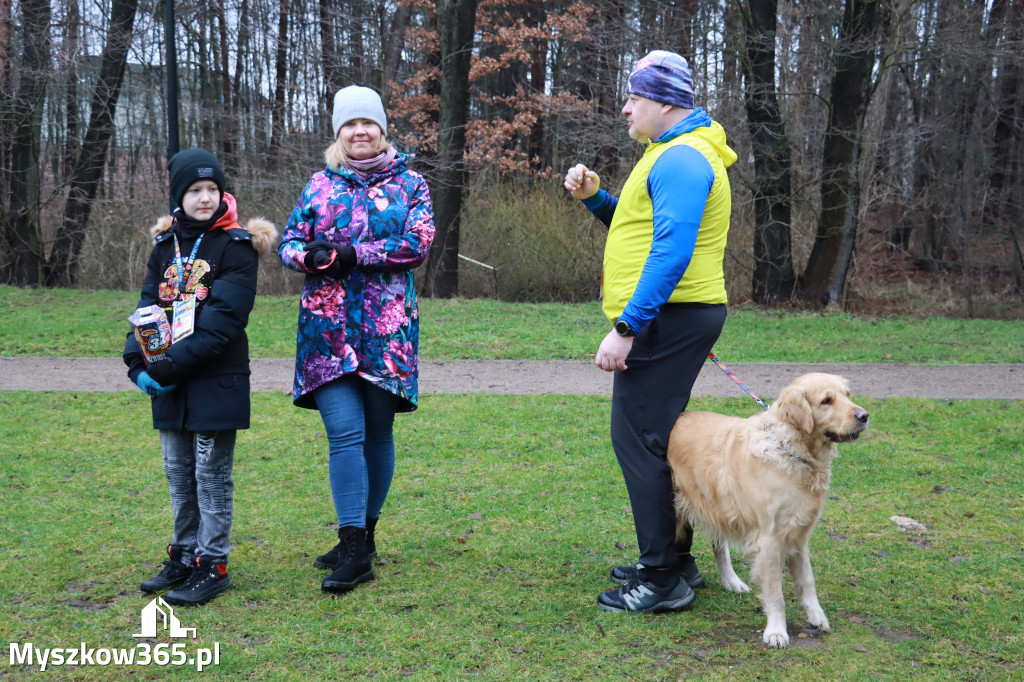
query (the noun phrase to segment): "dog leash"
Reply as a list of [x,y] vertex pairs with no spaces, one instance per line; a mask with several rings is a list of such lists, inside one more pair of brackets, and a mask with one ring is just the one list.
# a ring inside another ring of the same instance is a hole
[[[765,412],[770,407],[756,395],[723,363],[714,354],[709,352],[708,357],[730,378],[738,385],[760,405]],[[781,440],[771,431],[769,426],[765,423],[763,430],[771,441],[775,442],[783,452],[793,459],[805,464],[810,464],[803,458],[798,456],[785,446]]]
[[738,385],[760,405],[763,410],[767,411],[770,407],[756,395],[718,358],[714,354],[709,352],[707,357],[713,361],[722,371]]

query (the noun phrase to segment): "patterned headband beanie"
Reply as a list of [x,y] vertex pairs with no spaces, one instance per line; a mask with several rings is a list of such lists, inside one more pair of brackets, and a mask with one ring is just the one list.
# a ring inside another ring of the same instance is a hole
[[628,94],[634,94],[654,101],[687,109],[694,109],[694,97],[691,71],[685,58],[675,53],[662,50],[654,50],[639,61],[628,79]]
[[179,208],[182,204],[182,199],[190,186],[199,180],[209,180],[215,182],[222,196],[224,192],[225,177],[220,164],[214,154],[202,149],[188,149],[176,153],[168,162],[170,193],[171,198]]
[[369,88],[352,85],[339,90],[335,95],[332,120],[335,138],[336,140],[342,124],[355,119],[366,119],[374,122],[381,129],[382,135],[387,135],[387,119],[381,99],[377,92]]

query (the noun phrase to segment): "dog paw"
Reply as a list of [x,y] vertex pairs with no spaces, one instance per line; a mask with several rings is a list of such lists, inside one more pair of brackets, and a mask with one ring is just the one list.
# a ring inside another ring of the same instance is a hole
[[790,639],[788,635],[785,631],[772,631],[766,629],[763,635],[763,642],[770,648],[785,648],[789,645]]
[[725,589],[732,592],[743,593],[750,592],[751,588],[739,578],[735,576],[729,578],[723,577],[722,584]]
[[831,628],[828,620],[822,609],[818,606],[813,606],[806,609],[807,621],[807,626],[821,632],[830,632]]
[[805,627],[805,630],[816,633],[822,633],[831,632],[831,625],[822,613],[820,620],[812,618],[809,619]]

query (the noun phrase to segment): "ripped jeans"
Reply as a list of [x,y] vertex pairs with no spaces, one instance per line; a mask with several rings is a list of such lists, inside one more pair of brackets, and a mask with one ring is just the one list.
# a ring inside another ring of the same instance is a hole
[[174,525],[171,543],[182,548],[182,561],[193,565],[195,556],[209,558],[215,563],[227,563],[230,547],[229,537],[233,507],[233,484],[232,471],[236,434],[234,430],[203,432],[160,429],[160,435],[165,473],[169,483]]

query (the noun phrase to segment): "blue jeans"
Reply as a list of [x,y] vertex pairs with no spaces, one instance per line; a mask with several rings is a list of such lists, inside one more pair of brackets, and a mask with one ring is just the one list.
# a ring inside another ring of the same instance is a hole
[[365,527],[366,517],[378,518],[391,485],[395,464],[393,425],[397,402],[396,396],[367,382],[358,376],[348,375],[318,388],[313,394],[324,424],[329,444],[329,476],[332,495],[340,526]]
[[233,508],[233,484],[232,471],[236,434],[234,430],[203,432],[160,429],[160,435],[165,473],[169,483],[174,522],[172,544],[182,547],[182,561],[193,564],[195,556],[209,557],[215,563],[227,563],[230,549],[229,537]]

